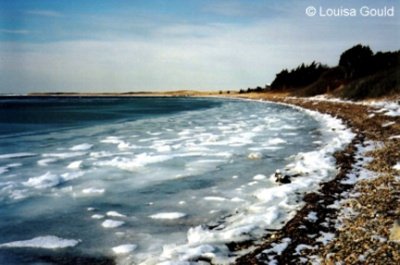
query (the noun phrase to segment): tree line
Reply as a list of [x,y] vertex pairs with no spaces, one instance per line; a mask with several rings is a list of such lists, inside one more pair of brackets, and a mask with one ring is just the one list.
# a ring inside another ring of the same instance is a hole
[[290,70],[284,69],[277,74],[270,86],[258,87],[254,89],[241,90],[240,93],[251,92],[261,92],[266,90],[277,91],[281,91],[285,90],[292,91],[300,91],[306,96],[329,92],[340,86],[345,85],[354,91],[343,90],[343,96],[356,98],[366,96],[370,94],[378,95],[390,92],[399,92],[400,74],[400,51],[390,52],[378,52],[374,54],[370,47],[358,44],[342,53],[337,66],[331,67],[314,61],[310,64],[303,63],[296,68]]

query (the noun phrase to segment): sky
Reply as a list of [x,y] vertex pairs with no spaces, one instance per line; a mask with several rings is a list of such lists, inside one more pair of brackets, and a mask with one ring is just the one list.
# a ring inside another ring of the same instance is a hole
[[[332,66],[337,65],[341,53],[359,43],[370,46],[373,51],[392,51],[400,49],[400,0],[368,1],[263,0],[77,0],[0,0],[0,93],[59,92],[116,92],[182,90],[236,90],[250,87],[263,86],[272,82],[276,74],[285,68],[293,68],[302,63],[320,62]],[[380,10],[382,16],[372,16],[373,10]],[[352,10],[354,16],[344,16]]]

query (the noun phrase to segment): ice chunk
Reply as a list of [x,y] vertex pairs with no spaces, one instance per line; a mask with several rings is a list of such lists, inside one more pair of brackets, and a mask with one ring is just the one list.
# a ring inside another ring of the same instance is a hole
[[100,214],[95,214],[91,216],[91,218],[96,219],[100,219],[104,218],[104,215]]
[[36,156],[36,154],[34,153],[22,152],[24,153],[16,153],[6,154],[0,155],[0,159],[8,159],[19,158],[23,158],[27,157]]
[[17,241],[6,243],[0,244],[0,247],[10,247],[19,248],[23,247],[28,248],[40,248],[53,249],[62,248],[73,247],[77,245],[80,241],[81,240],[69,239],[65,239],[55,236],[47,235],[49,236],[44,236],[36,237],[32,239],[29,240]]
[[318,219],[317,213],[313,211],[309,212],[309,213],[306,218],[308,220],[311,222],[316,222]]
[[175,219],[179,219],[185,217],[186,215],[185,213],[177,212],[161,212],[163,213],[159,213],[152,215],[148,216],[153,219],[168,219],[170,220]]
[[316,242],[321,242],[325,245],[326,245],[331,241],[334,239],[335,235],[335,234],[327,232],[327,233],[321,231],[321,233],[320,231],[321,237],[317,238]]
[[61,159],[65,159],[80,156],[82,156],[86,154],[85,152],[69,152],[67,153],[46,153],[41,156],[46,157],[51,157]]
[[102,224],[103,227],[108,228],[115,228],[121,226],[126,222],[122,221],[118,221],[109,219],[106,219]]
[[105,189],[92,188],[91,186],[91,188],[87,188],[82,190],[82,193],[87,194],[91,194],[95,195],[98,194],[96,195],[103,194],[105,191]]
[[91,144],[86,143],[82,144],[76,145],[70,148],[71,151],[83,151],[91,149],[93,145]]
[[38,165],[41,166],[48,166],[48,164],[54,162],[58,160],[54,158],[48,158],[46,159],[42,159],[38,161],[37,162]]
[[205,199],[203,200],[212,201],[220,201],[218,202],[226,201],[226,198],[214,196],[208,196],[203,198]]
[[266,179],[266,176],[261,174],[259,174],[255,176],[254,175],[253,180],[261,180]]
[[75,161],[70,163],[67,167],[67,168],[72,169],[78,169],[80,168],[83,161],[79,160],[80,161]]
[[108,216],[113,217],[126,217],[126,215],[124,215],[115,211],[109,211],[105,214]]
[[120,245],[112,248],[113,252],[116,254],[127,254],[135,250],[138,247],[134,244],[123,244],[125,245]]
[[47,174],[41,175],[43,176],[29,178],[28,181],[24,182],[23,181],[23,185],[33,187],[39,189],[47,188],[56,186],[60,184],[61,180],[61,179],[59,176],[52,174],[49,172],[45,173]]
[[249,159],[254,160],[258,160],[262,158],[262,154],[259,152],[253,152],[249,154],[248,157]]

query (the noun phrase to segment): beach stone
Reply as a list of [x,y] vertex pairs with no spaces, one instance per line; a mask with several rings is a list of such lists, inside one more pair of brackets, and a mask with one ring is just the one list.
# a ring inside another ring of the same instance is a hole
[[395,221],[390,231],[390,235],[389,239],[392,241],[396,241],[400,243],[400,221],[399,219]]

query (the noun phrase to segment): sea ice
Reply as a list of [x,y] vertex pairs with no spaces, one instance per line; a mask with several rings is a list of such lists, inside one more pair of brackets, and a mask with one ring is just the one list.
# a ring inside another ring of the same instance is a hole
[[113,217],[126,217],[126,215],[124,215],[115,211],[109,211],[105,214],[108,216]]
[[59,185],[61,181],[61,178],[58,176],[49,172],[47,172],[47,173],[41,176],[36,177],[32,177],[28,179],[28,181],[22,183],[26,186],[35,187],[33,188],[42,189],[52,187]]
[[0,159],[7,159],[22,158],[36,156],[36,154],[34,153],[30,153],[24,152],[26,153],[20,153],[4,154],[0,155]]
[[127,254],[135,250],[138,247],[134,244],[123,244],[125,245],[120,245],[112,248],[113,252],[116,254]]
[[222,197],[212,196],[208,196],[204,197],[204,200],[211,201],[220,201],[218,202],[226,201],[226,198]]
[[42,236],[34,238],[29,240],[17,241],[6,243],[0,244],[0,247],[10,247],[19,248],[23,247],[32,248],[40,248],[53,249],[62,248],[73,247],[77,245],[80,241],[81,240],[70,239],[66,239],[60,238],[56,236],[52,236],[48,235],[50,236]]
[[91,194],[96,195],[103,194],[105,191],[105,189],[101,188],[103,189],[95,188],[86,188],[82,190],[82,193],[87,194]]
[[79,169],[81,166],[83,161],[81,160],[77,161],[75,161],[70,163],[67,167],[69,169]]
[[91,149],[93,145],[91,144],[86,143],[82,144],[76,145],[70,148],[71,151],[83,151]]
[[58,160],[54,158],[48,158],[46,159],[42,159],[38,161],[37,162],[38,165],[41,166],[48,166],[48,164],[54,162]]
[[179,219],[185,217],[186,215],[185,213],[177,212],[162,212],[164,213],[159,213],[152,215],[149,216],[150,218],[155,219],[168,219],[170,220],[175,219]]
[[102,223],[103,228],[104,227],[107,228],[115,228],[121,226],[126,222],[122,221],[119,221],[108,219],[106,220]]
[[100,214],[95,214],[91,216],[91,218],[96,219],[101,219],[105,217],[104,215]]
[[327,244],[334,239],[335,235],[335,234],[327,232],[327,233],[320,231],[321,236],[315,241],[320,242],[321,242],[325,245]]
[[310,212],[309,213],[306,218],[308,220],[311,222],[316,222],[318,219],[317,212],[312,211]]

